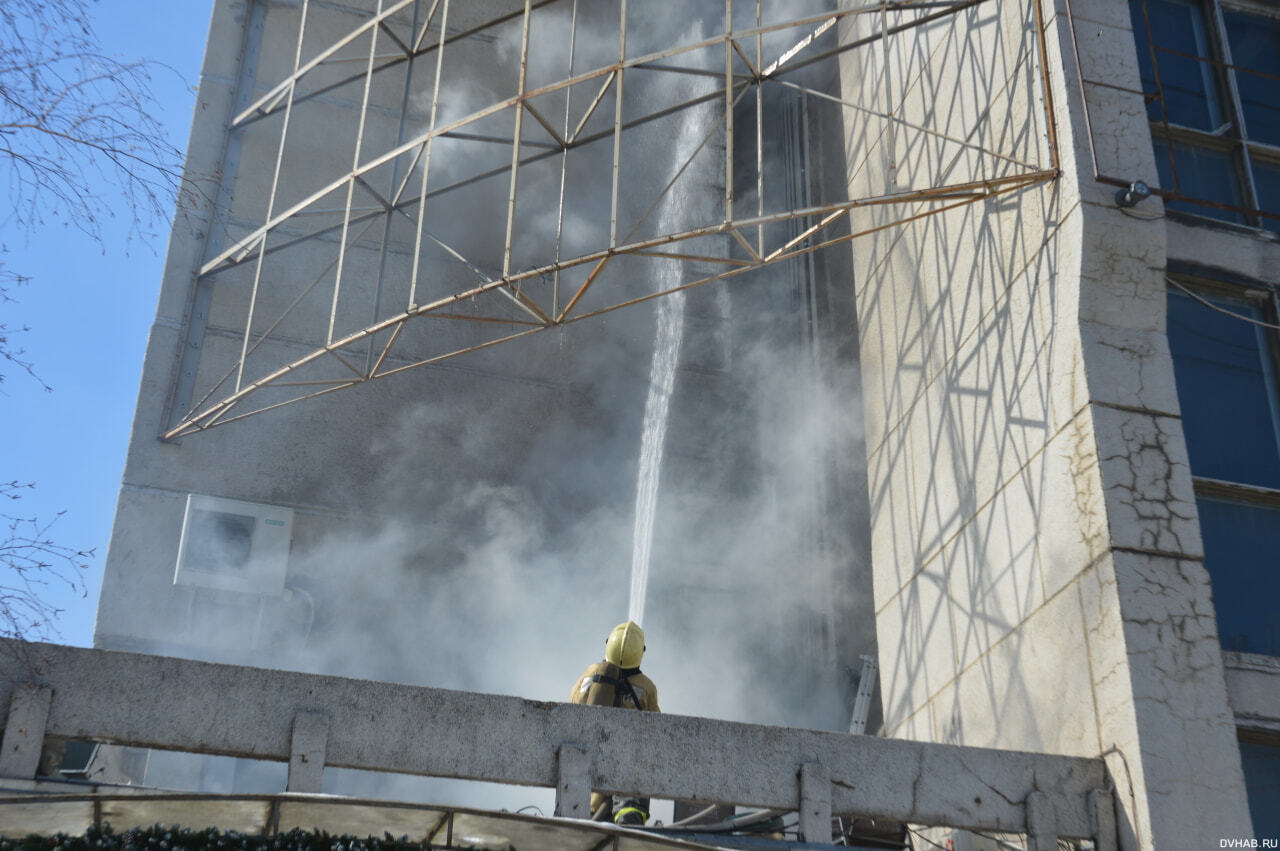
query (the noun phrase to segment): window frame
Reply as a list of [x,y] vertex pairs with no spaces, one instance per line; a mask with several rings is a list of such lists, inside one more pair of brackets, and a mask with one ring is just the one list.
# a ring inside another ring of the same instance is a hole
[[[1231,282],[1170,269],[1168,277],[1173,288],[1181,287],[1199,295],[1224,297],[1240,301],[1255,302],[1261,309],[1262,321],[1276,327],[1263,328],[1270,338],[1269,355],[1270,377],[1273,383],[1272,391],[1280,395],[1280,285],[1256,281]],[[1192,480],[1197,496],[1244,502],[1280,510],[1280,489],[1196,475],[1192,469]]]
[[[1194,294],[1208,297],[1217,296],[1256,304],[1261,310],[1260,320],[1271,326],[1260,329],[1267,335],[1267,361],[1264,365],[1271,392],[1280,398],[1280,285],[1244,278],[1225,280],[1221,277],[1207,277],[1194,271],[1181,269],[1171,264],[1167,274],[1169,292],[1187,290]],[[1280,511],[1280,487],[1270,487],[1197,475],[1193,465],[1190,469],[1195,499],[1232,502]],[[1267,660],[1280,660],[1280,655],[1225,650],[1245,658],[1252,657]],[[1280,428],[1280,411],[1275,411],[1276,425]],[[1184,407],[1184,401],[1179,394],[1179,408]]]
[[[1151,14],[1147,0],[1137,0],[1143,20],[1134,22],[1135,30],[1141,25],[1156,86],[1155,94],[1147,93],[1148,101],[1159,102],[1160,120],[1148,118],[1153,140],[1163,144],[1172,187],[1161,187],[1159,193],[1168,200],[1219,209],[1244,216],[1244,227],[1280,234],[1280,210],[1268,211],[1263,209],[1255,176],[1254,160],[1264,163],[1266,168],[1280,170],[1280,145],[1249,138],[1237,74],[1252,72],[1233,63],[1223,10],[1265,17],[1280,22],[1280,7],[1247,0],[1188,0],[1189,4],[1199,8],[1203,19],[1209,57],[1194,57],[1157,46],[1152,36]],[[1207,79],[1212,81],[1215,91],[1205,93],[1222,113],[1223,124],[1213,132],[1170,122],[1158,62],[1161,53],[1184,57],[1208,66]],[[1237,205],[1182,194],[1174,153],[1175,143],[1227,155],[1242,204]],[[1221,218],[1189,210],[1173,209],[1169,213],[1223,222]],[[1228,225],[1242,223],[1225,220]]]

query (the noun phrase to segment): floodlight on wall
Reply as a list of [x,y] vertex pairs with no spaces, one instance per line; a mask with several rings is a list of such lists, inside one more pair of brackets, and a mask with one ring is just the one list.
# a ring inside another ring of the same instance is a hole
[[293,511],[282,507],[195,494],[188,494],[174,578],[176,584],[277,597],[283,592],[292,533]]
[[1144,181],[1133,181],[1128,187],[1117,190],[1115,197],[1116,205],[1122,208],[1131,208],[1151,196],[1151,190]]

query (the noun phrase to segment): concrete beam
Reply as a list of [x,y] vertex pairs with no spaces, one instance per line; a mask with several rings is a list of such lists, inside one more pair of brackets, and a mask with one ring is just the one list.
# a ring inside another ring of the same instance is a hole
[[301,711],[328,717],[325,764],[341,767],[559,788],[566,745],[590,754],[593,787],[596,791],[793,810],[802,808],[798,774],[806,763],[822,764],[830,775],[830,810],[899,821],[1026,833],[1029,794],[1043,789],[1059,836],[1089,837],[1095,817],[1089,792],[1107,785],[1101,760],[922,743],[559,703],[51,645],[28,645],[21,656],[12,642],[0,641],[0,701],[9,700],[31,678],[54,691],[46,733],[67,738],[280,761],[292,759],[294,720]]

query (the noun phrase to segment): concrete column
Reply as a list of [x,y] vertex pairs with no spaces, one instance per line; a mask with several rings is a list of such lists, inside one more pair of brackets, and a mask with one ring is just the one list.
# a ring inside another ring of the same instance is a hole
[[[1010,160],[1062,169],[1057,180],[872,233],[854,243],[854,259],[870,493],[875,604],[886,732],[893,737],[1105,758],[1118,788],[1115,826],[1098,825],[1126,849],[1209,846],[1249,824],[1165,331],[1166,223],[1127,217],[1114,206],[1114,188],[1094,180],[1094,150],[1105,173],[1156,179],[1142,95],[1077,84],[1072,31],[1060,4],[1038,0],[1046,37],[1042,52],[1035,3],[1003,3],[982,15],[961,14],[842,55],[842,97],[862,108],[846,111],[845,137],[851,196],[857,199],[1016,173]],[[1106,0],[1073,0],[1084,76],[1135,91],[1141,89],[1128,7]],[[853,209],[851,227],[862,232],[901,217],[889,206]],[[856,16],[840,26],[847,45],[879,32],[879,22]],[[1083,115],[1086,97],[1093,111],[1092,150]],[[1050,126],[1057,128],[1057,161],[1050,158]]]
[[831,841],[831,791],[830,774],[826,766],[819,763],[804,763],[799,773],[801,807],[800,812],[800,831],[806,842],[814,842],[827,843]]
[[1058,838],[1056,818],[1052,801],[1044,792],[1036,791],[1029,794],[1026,801],[1027,819],[1027,830],[1029,838],[1029,851],[1058,851]]
[[322,779],[328,738],[329,722],[327,716],[311,713],[299,713],[293,721],[287,788],[288,792],[317,793],[322,792]]
[[30,779],[35,777],[39,764],[46,726],[52,702],[52,689],[32,684],[15,685],[0,747],[0,776],[14,778]]
[[1096,851],[1116,851],[1117,847],[1116,816],[1113,791],[1098,788],[1089,794],[1089,805],[1094,814],[1093,837]]
[[591,760],[584,750],[571,745],[561,745],[557,751],[558,775],[554,815],[563,817],[587,819],[591,818],[590,805],[591,783]]

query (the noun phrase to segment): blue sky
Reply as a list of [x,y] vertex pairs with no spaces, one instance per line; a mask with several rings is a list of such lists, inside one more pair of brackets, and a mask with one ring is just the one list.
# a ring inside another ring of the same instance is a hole
[[[0,481],[36,482],[37,490],[3,509],[8,513],[49,519],[65,510],[52,529],[52,537],[69,546],[97,549],[86,578],[87,596],[72,595],[59,588],[49,589],[64,612],[58,624],[63,643],[90,646],[94,616],[141,370],[144,349],[160,285],[168,224],[158,223],[152,245],[125,244],[126,227],[107,228],[105,247],[75,231],[53,223],[26,238],[11,229],[0,230],[0,240],[9,250],[1,259],[9,269],[33,279],[16,293],[19,303],[4,305],[0,318],[11,326],[29,325],[32,329],[18,340],[53,393],[10,368],[0,389]],[[105,53],[124,61],[148,59],[170,66],[174,72],[159,70],[153,76],[162,121],[173,145],[185,150],[213,0],[100,0],[91,4],[94,23]]]

